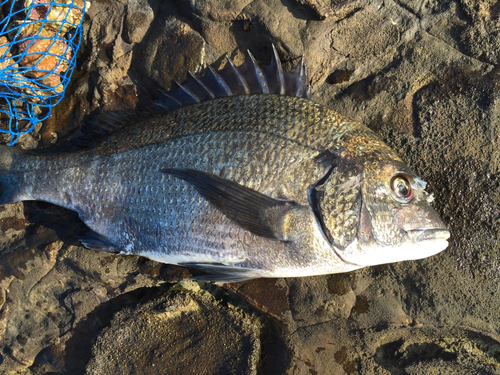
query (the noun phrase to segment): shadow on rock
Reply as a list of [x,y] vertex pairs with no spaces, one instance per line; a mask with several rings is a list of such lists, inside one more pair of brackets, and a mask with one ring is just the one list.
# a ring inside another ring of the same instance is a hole
[[61,349],[56,346],[51,346],[42,351],[35,360],[35,365],[31,368],[36,372],[48,368],[56,369],[64,368],[64,373],[70,373],[76,375],[81,374],[85,374],[85,367],[91,356],[92,347],[95,343],[96,337],[103,328],[109,325],[115,314],[123,308],[136,305],[142,301],[146,301],[158,294],[158,289],[154,288],[141,288],[114,298],[107,302],[101,304],[73,329],[71,338],[67,341],[64,349]]

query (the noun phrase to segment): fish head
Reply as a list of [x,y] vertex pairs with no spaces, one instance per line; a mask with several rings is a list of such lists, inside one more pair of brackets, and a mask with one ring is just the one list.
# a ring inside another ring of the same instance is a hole
[[322,194],[318,194],[322,229],[338,256],[345,262],[361,267],[424,258],[437,254],[447,247],[450,232],[431,205],[433,196],[425,191],[426,183],[402,162],[394,160],[378,160],[367,161],[348,177],[341,178],[333,172],[329,179],[317,190]]
[[450,233],[446,226],[432,206],[433,196],[425,191],[426,183],[402,162],[393,160],[377,161],[364,164],[363,171],[363,181],[361,191],[360,216],[358,234],[358,250],[345,255],[348,261],[362,265],[372,265],[425,258],[437,254],[447,247]]

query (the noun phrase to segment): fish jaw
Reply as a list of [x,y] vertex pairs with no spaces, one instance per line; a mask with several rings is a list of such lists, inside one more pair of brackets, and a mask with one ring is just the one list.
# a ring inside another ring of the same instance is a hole
[[435,228],[431,229],[413,230],[407,232],[412,246],[415,250],[419,250],[414,254],[418,255],[417,257],[408,259],[419,259],[434,255],[444,250],[448,247],[448,240],[450,236],[450,232],[448,229],[440,228]]
[[425,202],[421,202],[418,206],[406,206],[394,214],[394,222],[401,232],[403,239],[396,241],[392,244],[381,244],[374,235],[369,212],[364,205],[361,211],[361,218],[359,230],[360,235],[357,244],[346,249],[339,254],[344,261],[357,264],[363,267],[404,261],[421,259],[435,255],[447,248],[450,232],[432,207]]
[[430,230],[412,231],[408,233],[408,240],[397,246],[378,246],[375,244],[366,245],[358,248],[358,255],[352,253],[343,255],[345,259],[351,262],[359,264],[363,266],[369,266],[392,263],[402,261],[414,260],[426,258],[437,254],[444,250],[448,247],[448,239],[450,235],[450,231],[443,229],[428,229]]
[[404,242],[409,248],[406,254],[406,260],[420,259],[437,254],[447,248],[450,235],[450,231],[441,219],[436,211],[431,207],[427,201],[421,200],[413,204],[405,206],[396,212],[394,218],[396,224],[402,231],[406,232],[406,238]]

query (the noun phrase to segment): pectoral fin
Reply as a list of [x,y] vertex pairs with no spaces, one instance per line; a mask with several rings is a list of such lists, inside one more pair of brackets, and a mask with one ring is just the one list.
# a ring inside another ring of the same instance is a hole
[[189,183],[206,199],[236,224],[245,229],[258,236],[278,240],[286,240],[286,234],[283,227],[283,219],[289,211],[295,208],[298,204],[288,201],[281,201],[270,197],[248,188],[237,183],[205,172],[189,169],[163,169],[162,172],[183,180]]

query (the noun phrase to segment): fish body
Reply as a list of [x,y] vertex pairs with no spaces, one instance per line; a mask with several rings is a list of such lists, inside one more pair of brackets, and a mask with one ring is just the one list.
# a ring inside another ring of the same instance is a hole
[[[197,95],[191,94],[196,89],[180,86],[177,96],[166,96],[166,102],[178,108],[152,114],[112,133],[85,150],[48,154],[4,147],[0,148],[0,204],[29,200],[41,200],[75,210],[92,232],[81,242],[88,248],[143,256],[165,263],[202,267],[210,273],[206,279],[222,282],[261,277],[291,277],[345,272],[366,266],[429,256],[446,248],[449,232],[429,203],[431,199],[424,189],[426,185],[402,161],[397,154],[386,145],[368,128],[310,100],[302,64],[291,73],[283,74],[275,56],[272,71],[259,68],[250,56],[250,63],[230,70],[240,81],[243,93],[238,94],[238,85],[226,83],[231,79],[214,74],[217,83],[206,83]],[[230,90],[229,96],[210,95],[225,86]],[[186,92],[191,95],[185,104],[179,97]],[[250,66],[253,72],[250,78],[243,73]],[[194,103],[204,93],[211,97]],[[193,77],[193,83],[205,83]],[[258,79],[257,90],[251,87]]]

